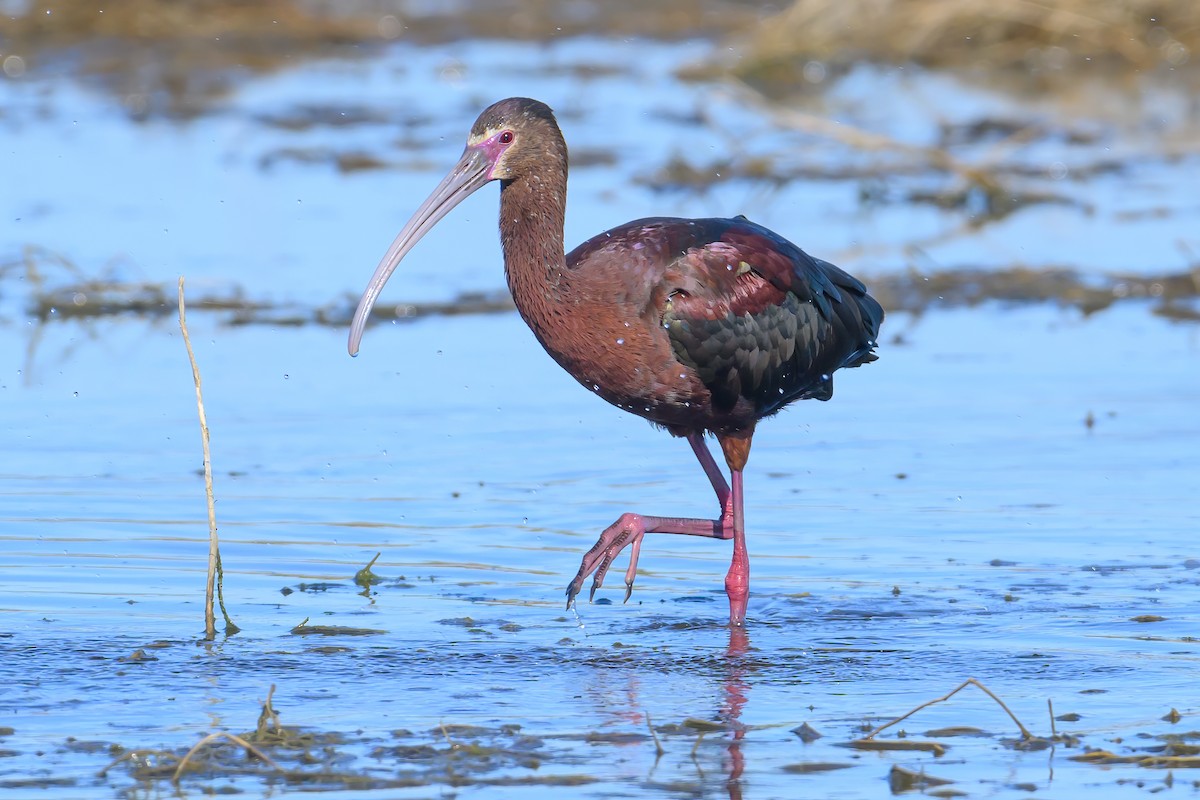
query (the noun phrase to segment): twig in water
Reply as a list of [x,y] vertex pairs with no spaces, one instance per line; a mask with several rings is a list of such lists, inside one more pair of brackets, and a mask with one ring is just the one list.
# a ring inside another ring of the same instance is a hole
[[1052,699],[1048,698],[1047,700],[1050,723],[1051,737],[1053,739],[1057,738],[1057,734],[1053,709]]
[[645,712],[646,721],[648,728],[656,747],[656,757],[662,758],[660,757],[665,754],[665,751],[661,744],[656,732],[653,727],[649,712]]
[[188,751],[177,766],[172,778],[172,782],[177,785],[184,770],[190,759],[201,747],[218,738],[223,737],[239,745],[279,772],[286,771],[256,747],[238,735],[226,732],[216,732],[207,735]]
[[226,607],[223,595],[223,567],[220,555],[218,550],[216,561],[216,581],[217,601],[225,622],[226,628],[226,636],[238,633],[241,629],[231,619]]
[[279,733],[282,729],[278,715],[273,708],[272,703],[273,694],[276,688],[275,684],[271,684],[270,688],[259,717],[254,738],[261,741],[267,733]]
[[186,323],[184,292],[185,277],[179,276],[177,293],[179,324],[191,366],[196,394],[202,441],[203,465],[209,527],[209,556],[205,603],[205,638],[211,640],[215,638],[214,594],[219,556],[211,462],[210,440],[202,394],[200,373],[191,343]]
[[869,740],[882,731],[906,719],[921,710],[933,705],[947,700],[969,685],[974,685],[994,700],[1009,716],[1020,729],[1023,739],[1027,740],[1034,738],[1033,734],[1025,727],[1001,699],[979,681],[973,678],[968,678],[956,688],[944,696],[925,702],[901,716],[883,725],[876,728],[864,736],[862,740]]
[[372,572],[371,568],[378,560],[381,556],[381,552],[377,552],[367,565],[355,573],[354,578],[355,584],[361,586],[365,589],[369,589],[372,584],[379,583],[381,579],[377,575]]
[[440,730],[447,744],[452,750],[456,750],[458,747],[458,743],[451,739],[449,732],[444,722],[440,722],[439,725]]

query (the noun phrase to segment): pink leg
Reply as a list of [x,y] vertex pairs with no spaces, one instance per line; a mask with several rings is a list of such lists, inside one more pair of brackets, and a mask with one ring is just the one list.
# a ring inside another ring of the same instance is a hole
[[738,626],[744,625],[746,614],[749,590],[749,561],[745,538],[743,511],[743,475],[741,470],[731,472],[732,486],[732,515],[733,553],[731,565],[725,580],[725,585],[730,605],[730,620],[732,625]]
[[625,602],[631,596],[642,541],[646,533],[665,533],[701,536],[724,540],[734,539],[734,557],[725,583],[730,602],[730,618],[733,625],[744,625],[748,593],[749,567],[742,517],[742,474],[740,469],[732,472],[733,486],[731,490],[701,435],[691,433],[687,438],[716,493],[722,509],[721,518],[716,520],[672,517],[653,517],[630,513],[624,514],[603,532],[596,543],[583,558],[579,571],[567,589],[568,607],[576,598],[586,577],[594,572],[589,601],[601,585],[613,561],[623,548],[630,546],[630,563],[625,576],[626,589]]
[[687,439],[706,474],[717,495],[718,501],[724,513],[728,513],[727,506],[730,494],[730,489],[720,469],[707,446],[703,436],[698,434],[688,434]]

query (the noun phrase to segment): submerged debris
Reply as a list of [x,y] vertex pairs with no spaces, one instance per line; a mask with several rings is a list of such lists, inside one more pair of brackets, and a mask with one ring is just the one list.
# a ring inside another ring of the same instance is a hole
[[373,572],[371,568],[377,561],[380,557],[382,553],[377,552],[367,565],[354,574],[354,583],[360,587],[367,588],[371,586],[382,582],[384,580]]
[[290,634],[305,636],[311,635],[328,636],[366,636],[383,635],[388,632],[384,630],[345,626],[323,625],[308,625],[308,618],[305,618],[301,623],[291,629]]
[[947,750],[947,746],[935,741],[924,741],[903,739],[897,740],[857,739],[842,744],[851,749],[870,751],[910,751],[927,752],[937,756],[943,756]]
[[806,722],[790,731],[797,735],[804,743],[810,743],[818,739],[822,738],[822,734],[814,728],[807,722]]
[[853,764],[846,763],[826,762],[803,762],[799,763],[786,765],[782,768],[784,772],[795,774],[811,774],[851,768]]
[[[119,766],[143,787],[168,780],[185,788],[212,789],[220,779],[257,778],[269,785],[280,781],[304,791],[364,790],[438,786],[577,786],[597,781],[590,775],[540,769],[553,756],[543,739],[523,733],[520,725],[511,724],[494,727],[444,724],[423,733],[394,730],[395,743],[373,743],[357,733],[319,732],[282,724],[272,702],[275,686],[271,687],[254,731],[238,734],[222,731],[210,733],[186,751],[133,749],[102,743],[94,744],[117,758],[97,773],[102,779]],[[366,764],[357,763],[362,755],[370,757]]]
[[953,783],[952,780],[931,776],[922,771],[913,771],[897,765],[893,765],[889,773],[888,782],[893,795],[916,790],[923,790]]

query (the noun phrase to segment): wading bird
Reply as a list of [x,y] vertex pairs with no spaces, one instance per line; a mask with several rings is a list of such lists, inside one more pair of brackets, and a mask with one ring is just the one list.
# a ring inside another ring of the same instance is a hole
[[[487,108],[474,123],[461,158],[396,237],[371,278],[354,314],[349,339],[349,354],[357,354],[369,313],[388,279],[415,243],[464,198],[492,180],[501,181],[499,225],[507,280],[518,311],[549,355],[581,384],[609,402],[687,440],[715,490],[721,511],[717,520],[623,514],[600,535],[566,590],[568,608],[592,573],[592,597],[621,549],[630,548],[625,600],[630,597],[643,538],[648,533],[672,533],[733,540],[733,557],[725,582],[733,626],[745,623],[750,571],[743,520],[743,474],[756,424],[797,399],[830,399],[833,371],[875,361],[874,349],[884,311],[859,281],[830,263],[812,257],[782,237],[740,216],[732,219],[647,218],[630,222],[594,237],[567,254],[563,244],[568,165],[567,147],[550,107],[529,98],[509,98]],[[715,434],[732,475],[728,484],[705,442],[706,433]]]

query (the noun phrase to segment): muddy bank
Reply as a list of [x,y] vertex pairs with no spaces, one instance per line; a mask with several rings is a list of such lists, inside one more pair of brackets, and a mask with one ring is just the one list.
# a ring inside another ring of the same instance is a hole
[[722,59],[721,67],[781,95],[838,75],[859,62],[913,64],[931,68],[960,70],[980,80],[1004,79],[1031,88],[1068,88],[1066,84],[1083,76],[1132,81],[1147,73],[1196,75],[1197,55],[1200,51],[1200,12],[1191,0],[1143,0],[1098,4],[1082,0],[1055,0],[1045,3],[996,3],[989,0],[943,3],[932,0],[853,0],[836,4],[821,0],[794,0],[784,10],[734,37],[737,57]]
[[592,0],[565,5],[547,0],[509,0],[412,8],[413,4],[292,0],[246,3],[229,0],[192,0],[165,6],[152,0],[134,0],[103,9],[72,3],[48,11],[33,4],[10,4],[0,42],[6,76],[65,74],[118,96],[134,117],[190,118],[207,112],[249,74],[269,73],[310,59],[365,57],[391,42],[429,45],[483,38],[547,42],[572,37],[641,37],[667,41],[703,39],[713,42],[712,54],[682,70],[703,80],[733,75],[778,98],[807,93],[842,75],[855,63],[912,64],[994,79],[1000,76],[1027,89],[1067,89],[1070,80],[1081,75],[1102,75],[1132,82],[1151,72],[1194,80],[1200,59],[1200,14],[1189,0],[1146,0],[1098,6],[1082,0],[1008,6],[978,0],[950,5],[930,0],[861,0],[833,5],[823,0],[796,0],[782,8],[770,3],[745,4],[724,0],[646,4],[625,0],[609,3]]

